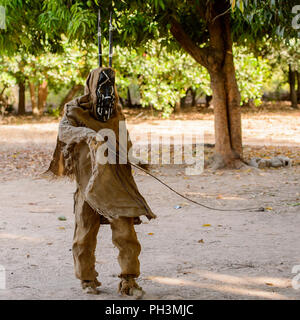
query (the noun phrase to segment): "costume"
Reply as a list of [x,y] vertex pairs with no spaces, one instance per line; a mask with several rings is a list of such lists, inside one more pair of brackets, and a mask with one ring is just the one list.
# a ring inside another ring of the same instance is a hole
[[[49,169],[54,174],[60,176],[71,176],[75,178],[77,186],[74,198],[75,228],[73,246],[73,253],[76,277],[82,281],[82,287],[91,292],[96,291],[96,287],[100,284],[96,278],[98,274],[95,270],[95,257],[96,239],[100,224],[110,224],[112,231],[112,242],[119,250],[118,260],[122,271],[119,276],[121,280],[119,289],[122,294],[130,294],[132,288],[140,289],[134,280],[140,273],[140,266],[138,258],[141,248],[135,232],[134,225],[141,223],[140,216],[145,215],[149,220],[156,217],[139,191],[132,175],[131,165],[125,160],[131,147],[130,138],[125,147],[120,132],[128,134],[125,124],[125,118],[119,106],[115,83],[115,74],[113,69],[100,67],[91,71],[86,82],[84,95],[71,101],[65,105],[64,114],[60,122],[57,143]],[[103,154],[110,154],[106,158],[116,160],[103,163]],[[104,140],[107,135],[115,136],[115,143],[110,142],[114,140]],[[106,148],[106,153],[101,152]]]

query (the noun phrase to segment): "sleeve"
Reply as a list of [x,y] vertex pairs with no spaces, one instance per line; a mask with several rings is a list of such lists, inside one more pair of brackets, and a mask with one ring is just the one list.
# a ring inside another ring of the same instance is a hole
[[71,101],[65,105],[64,109],[64,113],[62,118],[59,124],[57,141],[50,165],[46,173],[51,173],[57,176],[69,176],[73,174],[71,156],[73,147],[78,143],[85,141],[89,142],[90,139],[95,137],[96,131],[92,129],[86,127],[82,122],[82,114],[88,113],[88,110],[84,111],[80,106],[80,101],[77,97],[77,99]]
[[96,131],[92,129],[88,128],[82,123],[80,123],[78,113],[81,113],[82,111],[80,107],[75,107],[69,104],[68,103],[65,107],[64,115],[60,122],[59,126],[58,135],[58,139],[67,145],[78,143],[82,141],[90,138],[95,137]]

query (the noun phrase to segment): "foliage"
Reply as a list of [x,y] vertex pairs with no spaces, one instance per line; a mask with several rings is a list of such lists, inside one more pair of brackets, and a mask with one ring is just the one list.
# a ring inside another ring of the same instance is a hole
[[28,80],[38,83],[47,78],[50,87],[56,91],[60,91],[61,87],[66,85],[83,84],[87,76],[91,66],[90,63],[91,58],[88,50],[80,49],[75,45],[70,46],[66,40],[63,44],[64,51],[63,54],[54,53],[42,54],[38,56],[29,55],[25,70]]
[[273,70],[270,76],[265,82],[264,88],[269,91],[275,91],[279,94],[281,90],[285,87],[287,88],[289,65],[291,66],[291,70],[300,72],[300,43],[299,39],[288,39],[288,41],[284,41],[277,44],[270,50],[270,45],[268,41],[263,44],[257,54],[263,55],[264,59],[267,59],[271,69]]
[[289,39],[289,41],[282,42],[277,45],[276,50],[266,51],[265,56],[269,59],[271,64],[274,65],[278,65],[285,69],[287,72],[288,66],[289,65],[291,65],[292,69],[300,71],[300,40],[298,39]]
[[[135,82],[140,86],[142,102],[144,106],[151,104],[158,109],[162,109],[165,116],[171,112],[175,103],[185,94],[187,88],[191,87],[207,94],[211,94],[207,71],[181,50],[169,32],[171,18],[176,18],[195,43],[200,46],[206,46],[209,42],[204,12],[215,0],[206,1],[202,0],[192,2],[188,0],[142,0],[118,1],[104,0],[100,3],[96,0],[47,0],[43,1],[33,0],[0,0],[0,5],[6,5],[7,30],[0,30],[0,52],[10,56],[2,57],[6,62],[0,66],[1,71],[0,80],[2,86],[5,82],[15,83],[20,77],[37,84],[46,78],[50,88],[57,92],[63,87],[84,82],[89,70],[97,65],[96,31],[97,11],[100,4],[102,20],[102,32],[105,53],[107,54],[108,18],[111,3],[114,8],[114,41],[115,45],[114,66],[118,72],[117,79],[120,95],[126,96],[128,84]],[[257,1],[239,0],[231,0],[227,7],[231,12],[233,41],[243,48],[236,47],[234,53],[238,84],[243,102],[253,99],[258,104],[263,85],[270,74],[270,67],[275,60],[282,65],[288,61],[300,61],[296,53],[300,51],[291,44],[296,31],[291,27],[292,13],[291,9],[296,1],[270,0]],[[266,42],[269,51],[277,53],[277,57],[263,59]],[[247,52],[246,48],[256,51],[257,57]],[[279,58],[280,53],[286,53],[287,59]],[[275,49],[284,45],[287,50]]]
[[43,12],[43,1],[37,0],[0,0],[0,5],[6,8],[6,30],[0,30],[0,53],[8,54],[11,56],[15,54],[24,53],[37,54],[43,52],[59,52],[61,49],[61,39],[60,35],[51,32],[51,29],[41,28],[41,24],[39,22],[39,17]]
[[54,108],[48,107],[46,112],[51,116],[57,119],[58,118],[60,117],[60,108],[58,107]]
[[[0,113],[2,117],[8,110],[9,106],[9,96],[12,96],[11,88],[16,84],[16,78],[12,76],[9,72],[11,65],[10,61],[11,60],[6,57],[1,57],[0,55]],[[11,98],[11,102],[13,102]]]
[[15,78],[12,76],[10,71],[12,66],[14,65],[13,60],[8,58],[9,57],[0,56],[0,92],[6,87],[8,88],[13,86],[16,82]]
[[[104,0],[91,0],[87,1],[77,0],[70,1],[64,0],[44,0],[43,9],[38,19],[40,27],[45,33],[51,30],[53,41],[58,39],[61,33],[66,34],[70,41],[77,40],[81,43],[96,43],[97,9],[101,9],[103,37],[107,39],[108,33],[108,22],[109,11],[112,4],[114,12],[115,41],[121,46],[134,48],[143,47],[154,39],[162,39],[159,44],[172,50],[180,49],[169,32],[172,17],[178,20],[195,43],[199,45],[208,45],[209,39],[206,23],[209,19],[209,8],[216,0],[199,0],[195,1],[185,0],[122,0],[118,1]],[[232,32],[234,41],[243,45],[254,47],[264,40],[266,36],[274,42],[284,39],[297,37],[297,30],[293,29],[291,24],[293,16],[292,7],[297,4],[298,0],[252,0],[229,0],[228,5],[228,12],[231,8]]]
[[119,75],[118,81],[121,88],[121,93],[125,94],[125,91],[132,81],[137,83],[141,91],[142,105],[145,106],[152,104],[156,110],[163,110],[163,117],[171,113],[176,102],[186,94],[186,90],[191,87],[195,90],[197,89],[204,93],[210,94],[209,82],[209,78],[207,73],[204,68],[199,67],[193,59],[189,56],[180,52],[168,53],[165,49],[159,50],[159,46],[153,43],[152,46],[148,46],[147,50],[141,54],[135,50],[117,48],[117,52],[115,60],[115,65]]
[[263,88],[265,83],[270,76],[271,68],[270,64],[268,60],[261,57],[255,57],[253,53],[248,52],[247,48],[238,47],[234,48],[234,52],[236,71],[237,80],[241,96],[241,104],[246,103],[251,99],[257,107],[261,102],[261,98],[263,94]]
[[66,41],[63,43],[64,53],[42,53],[38,55],[34,55],[29,53],[16,54],[10,57],[6,55],[0,57],[1,66],[0,67],[0,85],[4,86],[6,83],[10,86],[14,85],[21,78],[36,85],[47,79],[50,88],[58,92],[64,85],[83,84],[91,67],[91,62],[96,51],[91,52],[88,50],[80,50],[75,44],[71,45]]
[[[116,46],[113,61],[114,67],[117,71],[117,83],[120,96],[126,97],[128,86],[132,83],[137,83],[141,92],[141,102],[143,106],[153,105],[154,109],[163,110],[163,115],[166,116],[171,113],[176,102],[185,95],[187,89],[191,87],[204,95],[210,95],[209,75],[205,69],[197,64],[189,55],[176,51],[169,53],[165,48],[161,49],[159,45],[152,43],[145,52]],[[42,54],[36,57],[29,54],[22,57],[26,62],[23,70],[23,74],[27,80],[37,85],[46,78],[51,89],[57,92],[65,86],[69,86],[80,83],[84,83],[90,69],[97,67],[97,49],[95,45],[91,45],[88,50],[80,50],[78,46],[65,43],[64,48],[65,54]],[[263,85],[270,74],[270,67],[268,60],[255,57],[244,48],[235,48],[234,52],[238,83],[241,94],[242,102],[247,102],[252,98],[257,105],[262,95],[262,89]],[[0,83],[3,87],[6,82],[10,87],[16,83],[16,76],[19,71],[19,65],[22,61],[21,56],[10,57],[2,57]],[[108,46],[104,42],[104,63],[108,58]]]
[[245,0],[230,0],[232,7],[232,18],[234,22],[232,30],[233,38],[238,44],[246,45],[254,50],[263,44],[267,41],[270,49],[270,46],[275,45],[284,41],[288,42],[291,39],[298,37],[298,31],[292,27],[292,22],[294,15],[292,9],[295,5],[299,5],[299,1],[295,0],[291,0],[287,1],[283,0],[255,0],[251,1]]

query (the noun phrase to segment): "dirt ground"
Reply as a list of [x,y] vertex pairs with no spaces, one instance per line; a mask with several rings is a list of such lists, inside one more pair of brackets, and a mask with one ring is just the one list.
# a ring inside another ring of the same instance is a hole
[[[175,189],[197,201],[220,208],[231,208],[262,207],[269,208],[264,212],[230,211],[226,212],[214,211],[197,206],[172,193],[152,178],[138,171],[134,173],[139,188],[158,218],[152,222],[145,221],[136,228],[142,247],[140,284],[146,292],[144,299],[300,299],[300,289],[293,288],[292,279],[297,275],[292,273],[292,268],[300,263],[300,241],[299,237],[300,215],[299,163],[300,129],[300,112],[243,114],[243,129],[246,158],[257,156],[269,157],[278,154],[284,154],[293,159],[294,165],[289,168],[259,170],[248,168],[241,170],[221,170],[216,172],[206,169],[200,176],[186,176],[183,166],[152,167],[152,172]],[[74,274],[71,247],[74,227],[73,202],[74,182],[60,180],[52,181],[41,179],[39,175],[47,168],[55,143],[58,121],[27,122],[22,124],[14,123],[0,126],[0,240],[0,264],[6,268],[6,289],[0,289],[0,299],[124,299],[117,295],[118,274],[117,251],[111,243],[111,232],[109,226],[101,226],[98,238],[96,266],[102,286],[100,296],[84,295]],[[157,133],[173,132],[181,119],[160,120],[156,119],[145,119],[135,116],[128,121],[131,133],[134,137],[149,127]],[[213,143],[213,119],[211,114],[189,118],[179,128],[186,134],[192,125],[205,129],[205,143]],[[66,221],[59,220],[59,216],[66,216]],[[206,150],[206,156],[212,151]]]

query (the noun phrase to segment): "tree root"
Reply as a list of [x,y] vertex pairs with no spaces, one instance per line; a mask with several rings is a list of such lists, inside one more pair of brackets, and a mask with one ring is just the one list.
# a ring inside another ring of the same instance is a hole
[[211,164],[211,168],[212,170],[227,169],[246,169],[250,166],[247,165],[247,163],[240,159],[224,159],[223,156],[219,155],[215,155],[213,160]]

